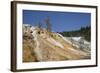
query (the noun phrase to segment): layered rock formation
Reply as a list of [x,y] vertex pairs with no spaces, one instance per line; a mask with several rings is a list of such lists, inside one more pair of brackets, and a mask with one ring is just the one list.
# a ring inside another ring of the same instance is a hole
[[[90,59],[90,50],[83,50],[78,48],[71,43],[70,42],[72,41],[69,41],[64,37],[58,33],[56,33],[49,31],[44,28],[39,28],[35,26],[25,25],[23,25],[23,62],[31,62],[46,61],[56,61],[71,60],[75,60],[86,59]],[[85,47],[84,49],[86,49]]]

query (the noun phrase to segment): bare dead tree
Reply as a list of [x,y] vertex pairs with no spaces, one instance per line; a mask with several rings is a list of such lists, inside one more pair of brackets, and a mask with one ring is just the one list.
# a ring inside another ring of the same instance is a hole
[[53,30],[51,28],[50,18],[49,17],[44,21],[46,22],[47,30],[49,31]]
[[42,23],[40,21],[38,24],[39,29],[40,28],[42,28]]

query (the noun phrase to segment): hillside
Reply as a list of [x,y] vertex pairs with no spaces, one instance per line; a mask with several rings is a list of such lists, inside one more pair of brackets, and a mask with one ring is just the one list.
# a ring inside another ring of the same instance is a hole
[[[90,59],[90,49],[89,47],[82,47],[82,49],[80,48],[81,46],[71,42],[71,40],[66,38],[61,35],[62,34],[52,32],[47,30],[44,28],[40,28],[36,26],[24,25],[23,26],[23,62],[31,62],[46,61],[55,61],[70,60],[75,60],[86,59]],[[84,44],[82,45],[84,46]]]
[[91,27],[89,26],[85,26],[87,27],[82,27],[78,30],[68,31],[58,32],[64,36],[68,37],[72,37],[72,36],[76,37],[80,36],[85,37],[83,38],[90,42],[91,40]]

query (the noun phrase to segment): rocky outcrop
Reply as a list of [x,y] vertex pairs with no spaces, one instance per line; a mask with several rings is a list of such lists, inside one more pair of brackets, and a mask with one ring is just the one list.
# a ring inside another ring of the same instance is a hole
[[39,28],[35,26],[27,26],[29,25],[25,26],[24,24],[23,29],[23,62],[31,62],[46,61],[55,61],[70,60],[74,60],[85,59],[89,59],[90,57],[89,52],[79,49],[71,44],[72,43],[67,42],[64,37],[57,33],[51,32],[47,30],[44,28]]

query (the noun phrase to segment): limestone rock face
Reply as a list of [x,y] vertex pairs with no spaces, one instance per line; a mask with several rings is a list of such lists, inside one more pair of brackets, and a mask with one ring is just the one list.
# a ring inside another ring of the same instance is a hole
[[85,50],[82,50],[73,45],[70,40],[68,40],[64,37],[58,33],[53,32],[49,31],[44,28],[39,28],[35,26],[23,25],[23,62],[32,62],[47,61],[57,61],[72,60],[88,59],[90,59],[90,50],[86,50],[86,47],[85,49],[84,47]]

